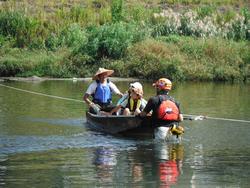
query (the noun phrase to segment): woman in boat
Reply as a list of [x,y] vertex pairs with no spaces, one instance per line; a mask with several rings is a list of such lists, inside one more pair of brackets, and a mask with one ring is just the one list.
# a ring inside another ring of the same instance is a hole
[[184,131],[182,127],[178,127],[178,123],[183,120],[183,116],[180,111],[180,105],[174,98],[169,95],[169,92],[172,88],[172,83],[169,79],[163,78],[158,79],[153,85],[156,89],[156,96],[150,98],[146,106],[143,111],[138,115],[142,117],[147,116],[152,110],[152,126],[156,127],[155,132],[155,137],[159,139],[165,139],[169,130],[169,129],[175,134],[180,134]]
[[124,109],[122,113],[122,115],[137,115],[143,110],[146,105],[146,100],[142,98],[143,96],[143,91],[142,86],[139,82],[135,83],[130,85],[132,86],[129,88],[129,93],[128,97],[119,103],[118,104],[110,113],[107,113],[108,116],[117,112],[121,109]]
[[[122,97],[123,95],[116,86],[115,84],[110,81],[109,82],[108,76],[110,76],[115,71],[103,68],[99,68],[97,72],[95,74],[92,79],[94,80],[89,86],[83,98],[86,103],[90,106],[90,112],[95,113],[96,113],[100,110],[107,111],[113,110],[112,109],[116,106],[112,104],[112,93],[114,93]],[[92,96],[92,101],[90,100],[90,96]]]

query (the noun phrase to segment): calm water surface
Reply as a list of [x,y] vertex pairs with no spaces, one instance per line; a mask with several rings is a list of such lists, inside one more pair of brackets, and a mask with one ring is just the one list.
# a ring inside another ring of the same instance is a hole
[[[191,121],[184,121],[185,133],[182,143],[156,143],[151,140],[136,140],[106,135],[91,131],[86,128],[85,112],[86,108],[84,103],[46,97],[14,90],[0,86],[0,187],[151,187],[249,187],[250,167],[250,123],[215,120]],[[181,106],[183,114],[201,114],[216,117],[250,120],[250,85],[240,85],[205,83],[179,83],[170,94],[181,102]],[[22,89],[63,97],[81,100],[89,82],[55,81],[46,81],[42,82],[0,82],[6,85]],[[147,99],[155,93],[150,83],[143,82],[145,90],[145,98]],[[130,82],[116,82],[121,91],[125,91]]]

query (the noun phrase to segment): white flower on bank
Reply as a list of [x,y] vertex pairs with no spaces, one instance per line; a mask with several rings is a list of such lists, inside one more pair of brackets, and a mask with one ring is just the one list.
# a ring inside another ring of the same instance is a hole
[[182,14],[175,12],[171,9],[167,9],[159,13],[153,13],[154,18],[159,18],[163,19],[162,25],[164,29],[164,34],[180,34],[197,36],[202,37],[208,37],[221,36],[225,38],[231,37],[233,38],[237,35],[243,35],[248,32],[248,34],[250,29],[249,26],[249,19],[245,25],[245,21],[246,22],[244,17],[237,14],[230,22],[226,22],[222,21],[220,25],[217,21],[217,15],[214,14],[210,16],[207,16],[203,18],[199,18],[197,12],[193,11],[188,11]]

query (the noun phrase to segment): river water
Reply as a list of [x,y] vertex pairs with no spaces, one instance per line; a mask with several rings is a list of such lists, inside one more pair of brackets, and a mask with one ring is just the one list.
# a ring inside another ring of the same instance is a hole
[[[75,82],[69,81],[17,82],[1,82],[1,84],[25,90],[61,97],[75,99],[75,101],[65,100],[38,95],[0,86],[0,187],[151,187],[249,187],[250,167],[250,123],[225,120],[208,119],[201,121],[184,121],[185,133],[181,143],[157,143],[150,139],[146,140],[131,139],[106,135],[88,130],[86,126],[85,112],[86,108],[85,104],[80,102],[89,82],[79,81]],[[179,83],[171,90],[171,95],[181,102],[181,109],[184,114],[206,115],[210,117],[245,120],[250,122],[250,85],[238,84],[210,83]],[[155,93],[150,83],[143,81],[145,96],[146,100]],[[125,91],[129,83],[125,81],[115,82],[121,91]]]

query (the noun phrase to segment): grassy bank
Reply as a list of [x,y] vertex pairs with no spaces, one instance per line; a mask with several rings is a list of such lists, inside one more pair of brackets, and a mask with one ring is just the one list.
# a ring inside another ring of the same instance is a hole
[[103,0],[95,1],[38,1],[32,2],[25,1],[1,1],[0,18],[0,76],[33,76],[31,75],[58,77],[90,77],[99,66],[115,69],[115,76],[126,77],[136,77],[150,79],[155,79],[160,76],[164,76],[174,80],[230,81],[246,81],[250,75],[250,47],[249,42],[250,38],[249,5],[248,1],[236,1],[232,0],[214,1],[205,0],[153,1],[148,2],[142,1],[125,1],[119,0],[107,1]]

